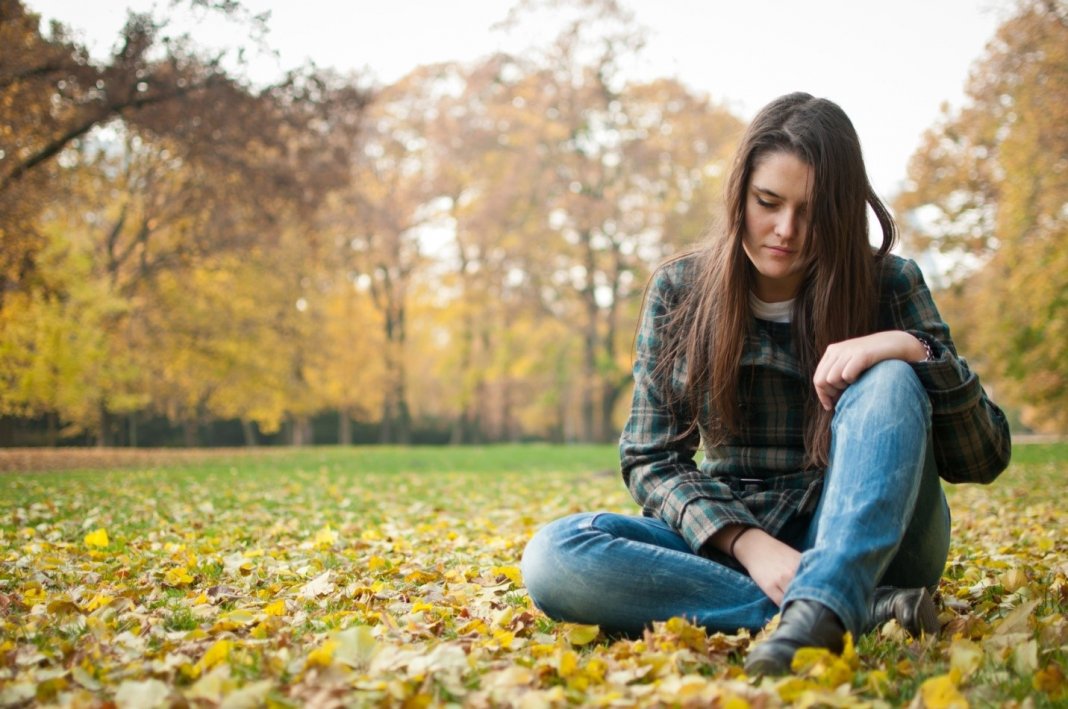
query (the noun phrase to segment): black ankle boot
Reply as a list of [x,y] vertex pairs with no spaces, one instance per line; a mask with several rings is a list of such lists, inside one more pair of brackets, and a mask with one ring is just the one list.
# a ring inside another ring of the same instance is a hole
[[923,634],[936,635],[940,629],[937,611],[933,600],[927,588],[913,588],[877,587],[874,595],[871,610],[869,631],[877,629],[890,620],[897,620],[898,624],[911,635],[918,638]]
[[797,650],[803,647],[822,647],[838,654],[843,650],[845,629],[840,619],[828,608],[819,602],[808,600],[795,600],[784,608],[779,625],[769,638],[750,651],[745,663],[745,672],[750,675],[782,675],[790,672],[792,660]]

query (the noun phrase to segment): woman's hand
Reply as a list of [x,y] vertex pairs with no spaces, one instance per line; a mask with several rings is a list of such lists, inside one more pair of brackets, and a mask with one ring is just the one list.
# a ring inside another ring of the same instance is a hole
[[869,368],[881,361],[889,359],[898,359],[910,362],[921,361],[926,357],[926,350],[918,339],[906,332],[898,330],[880,332],[832,344],[827,348],[816,369],[813,381],[819,402],[828,411],[833,410],[842,392]]
[[781,606],[786,591],[796,574],[800,561],[801,553],[758,528],[748,528],[734,544],[735,559],[743,565],[754,581],[776,605]]

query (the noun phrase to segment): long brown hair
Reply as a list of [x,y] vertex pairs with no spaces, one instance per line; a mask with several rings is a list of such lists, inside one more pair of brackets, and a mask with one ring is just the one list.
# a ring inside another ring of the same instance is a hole
[[[698,252],[694,282],[668,323],[666,347],[655,374],[666,396],[699,416],[707,402],[709,415],[705,430],[713,445],[742,430],[739,402],[740,364],[752,321],[748,296],[754,285],[753,268],[743,249],[746,201],[751,176],[760,160],[777,151],[793,154],[812,168],[813,178],[809,225],[801,256],[807,267],[793,307],[792,335],[801,366],[810,382],[806,389],[804,439],[807,465],[824,466],[828,463],[831,413],[821,407],[810,380],[824,351],[832,343],[871,333],[876,326],[878,300],[877,267],[896,241],[896,229],[889,211],[874,192],[866,175],[859,139],[849,118],[836,103],[804,93],[793,93],[772,101],[751,121],[735,156],[726,187],[726,222]],[[871,206],[882,230],[882,245],[874,250],[869,241],[867,206]],[[678,361],[686,361],[687,381],[683,391],[675,392],[669,377]],[[692,433],[697,424],[696,418],[684,435]]]

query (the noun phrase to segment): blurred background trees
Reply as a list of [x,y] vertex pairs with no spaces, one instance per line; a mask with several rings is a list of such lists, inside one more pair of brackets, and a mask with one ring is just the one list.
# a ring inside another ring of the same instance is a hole
[[897,204],[908,216],[908,233],[913,249],[933,249],[954,265],[941,301],[947,319],[958,327],[962,349],[969,353],[995,389],[999,400],[1019,410],[1023,423],[1039,431],[1068,431],[1068,4],[1060,0],[1031,0],[1020,3],[1017,13],[1001,26],[984,56],[974,67],[967,90],[969,103],[931,129],[910,163],[910,183]]
[[[526,0],[509,13],[505,24],[520,27],[531,12],[563,9],[554,39],[520,54],[490,56],[476,63],[423,66],[388,87],[312,67],[267,87],[253,87],[185,37],[169,38],[163,18],[132,14],[109,59],[95,60],[59,27],[44,28],[19,0],[0,2],[0,444],[187,445],[336,442],[606,441],[615,439],[627,406],[632,336],[646,278],[661,259],[696,241],[718,215],[727,162],[744,124],[723,106],[671,79],[628,80],[623,64],[640,53],[644,37],[631,16],[613,0]],[[1068,179],[1068,32],[1064,2],[1024,0],[974,69],[967,106],[935,126],[913,159],[909,186],[896,203],[914,252],[930,250],[951,266],[942,302],[957,336],[1000,398],[1018,404],[1026,423],[1065,426]],[[235,4],[188,1],[200,11],[228,13],[255,37],[260,23]]]

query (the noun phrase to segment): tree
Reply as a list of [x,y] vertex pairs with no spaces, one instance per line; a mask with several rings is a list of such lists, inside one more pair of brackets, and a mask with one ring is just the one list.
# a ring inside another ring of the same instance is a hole
[[1062,0],[1021,0],[1014,15],[1000,26],[984,57],[974,66],[967,90],[968,105],[931,130],[910,164],[910,183],[898,206],[909,213],[910,237],[916,244],[952,256],[963,265],[965,278],[956,273],[951,317],[966,324],[961,337],[999,389],[999,398],[1019,406],[1025,423],[1039,429],[1068,430],[1068,297],[1068,109],[1068,5]]
[[93,277],[91,261],[83,251],[72,252],[64,241],[46,236],[45,245],[38,251],[40,275],[53,285],[48,293],[15,292],[10,294],[0,314],[0,380],[5,384],[0,390],[0,413],[19,416],[50,416],[49,442],[54,445],[61,435],[93,431],[103,436],[107,429],[106,412],[110,410],[128,410],[144,404],[146,399],[129,385],[137,376],[136,364],[129,349],[111,337],[109,326],[129,308],[128,302],[113,295],[104,282]]
[[[221,129],[212,113],[224,95],[243,92],[221,67],[221,56],[206,60],[190,50],[186,40],[160,40],[165,23],[147,14],[131,14],[109,63],[97,66],[84,49],[68,39],[62,26],[54,25],[48,38],[39,34],[39,16],[27,11],[20,0],[1,0],[0,5],[0,93],[0,153],[0,228],[5,244],[0,263],[0,296],[32,281],[36,253],[44,244],[33,219],[47,202],[49,178],[57,157],[98,127],[120,116],[126,121],[143,123],[161,133],[200,125],[199,141]],[[240,4],[231,3],[219,7],[223,13],[239,14]],[[210,152],[212,140],[201,143]]]
[[[279,249],[286,242],[287,254],[314,252],[314,233],[305,226],[324,197],[345,182],[349,157],[345,151],[369,94],[356,83],[314,71],[291,73],[282,83],[254,92],[221,69],[221,57],[205,58],[184,39],[160,40],[165,23],[148,15],[131,15],[113,55],[106,65],[95,65],[81,48],[65,39],[61,26],[54,27],[50,39],[39,35],[36,16],[5,0],[0,28],[0,232],[4,236],[0,320],[14,329],[0,331],[4,408],[28,413],[56,412],[106,445],[111,413],[129,413],[151,401],[150,408],[170,413],[186,423],[189,441],[203,416],[239,416],[269,428],[290,408],[305,410],[315,405],[305,390],[294,390],[293,379],[283,386],[264,374],[265,362],[245,356],[256,352],[273,352],[271,325],[292,325],[303,277],[298,268],[290,289],[259,288],[278,295],[268,306],[241,313],[218,285],[227,282],[233,294],[279,269]],[[29,346],[16,325],[43,308],[99,347],[85,350],[104,352],[100,366],[127,374],[99,372],[86,380],[108,387],[106,397],[66,381],[66,395],[79,391],[99,410],[95,421],[81,409],[27,403],[57,401],[47,391],[55,386],[33,372],[56,371],[57,349]],[[184,307],[202,305],[203,320],[188,321]],[[226,330],[226,321],[210,315],[229,313],[240,326]],[[188,376],[159,376],[189,363]],[[234,337],[256,335],[234,353]],[[92,289],[104,307],[77,295]],[[287,362],[301,389],[301,365]],[[225,13],[241,14],[238,3],[222,3]],[[92,283],[79,283],[66,275],[76,271]],[[50,253],[48,268],[38,268],[41,254]],[[260,381],[269,391],[254,391]]]
[[[734,116],[676,81],[665,79],[642,83],[626,79],[624,67],[641,49],[644,37],[631,16],[612,0],[591,0],[568,6],[562,28],[551,43],[527,59],[525,77],[516,84],[511,110],[517,127],[515,138],[525,142],[529,179],[539,185],[538,210],[526,236],[539,247],[529,251],[523,269],[546,314],[574,327],[582,368],[570,382],[580,401],[580,439],[608,441],[618,436],[615,409],[629,382],[630,329],[622,324],[633,321],[642,287],[650,267],[680,244],[695,241],[720,205],[720,176],[725,174],[729,150],[741,125]],[[509,20],[518,23],[524,12],[559,8],[559,3],[529,2],[520,5]]]
[[335,243],[334,263],[343,281],[358,285],[369,297],[380,317],[383,337],[381,353],[385,379],[382,401],[380,441],[384,443],[409,443],[412,425],[408,375],[410,310],[413,294],[426,263],[423,241],[440,216],[433,177],[439,165],[426,134],[426,123],[436,110],[437,69],[423,66],[380,92],[362,117],[359,141],[350,153],[348,188],[333,195],[320,220],[320,229]]

